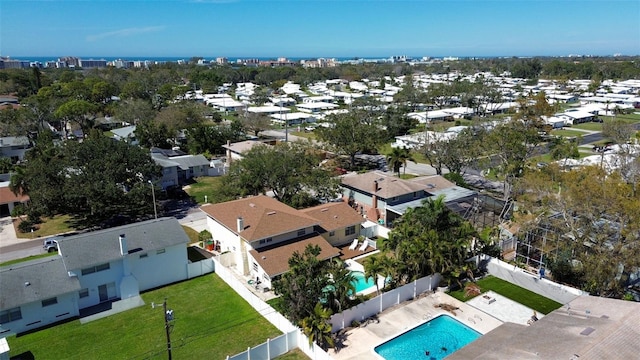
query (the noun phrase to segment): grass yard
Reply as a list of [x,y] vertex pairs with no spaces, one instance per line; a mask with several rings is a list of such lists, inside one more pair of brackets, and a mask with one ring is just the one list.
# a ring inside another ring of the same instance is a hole
[[590,122],[586,123],[583,123],[579,124],[571,125],[572,128],[594,131],[602,131],[602,123]]
[[201,204],[205,203],[204,198],[206,194],[208,202],[211,202],[214,197],[214,194],[221,185],[222,181],[222,177],[199,177],[195,178],[196,182],[188,186],[185,190],[189,195],[195,199],[195,201]]
[[76,320],[19,337],[12,336],[7,339],[11,350],[10,356],[31,352],[32,358],[40,360],[53,359],[165,359],[167,355],[163,313],[161,307],[151,308],[150,303],[161,304],[166,297],[169,309],[175,310],[171,336],[173,357],[177,359],[225,359],[227,355],[233,355],[279,335],[279,331],[260,315],[215,274],[211,274],[147,292],[141,296],[147,305],[82,325]]
[[277,360],[305,360],[310,358],[304,354],[300,349],[295,349],[293,350],[292,350],[287,353],[275,358]]
[[565,137],[575,137],[587,135],[589,134],[581,131],[573,130],[561,129],[557,129],[559,130],[555,130],[551,131],[552,136],[553,135]]
[[[560,308],[562,304],[547,298],[498,278],[489,275],[488,277],[478,280],[477,283],[483,293],[487,291],[492,290],[497,293],[545,315],[556,309]],[[469,300],[473,297],[466,298],[464,295],[464,290],[459,290],[448,293],[453,297],[464,302]]]
[[192,244],[198,242],[199,242],[199,234],[197,231],[190,227],[182,225],[183,230],[184,230],[188,237],[189,237],[190,241],[189,243]]
[[29,256],[24,258],[16,259],[0,263],[0,266],[4,266],[11,265],[28,261],[46,257],[56,255],[59,253],[55,252],[48,252],[42,254]]
[[317,140],[317,137],[315,133],[314,132],[298,131],[293,131],[289,133],[291,134],[291,135],[299,137],[304,138],[311,140]]
[[18,228],[19,221],[14,221],[14,225],[16,230],[17,238],[23,238],[28,239],[32,238],[45,237],[75,230],[75,229],[71,227],[70,220],[71,222],[71,217],[67,215],[61,216],[56,216],[52,218],[42,218],[43,222],[41,224],[37,224],[37,230],[29,233],[21,233]]

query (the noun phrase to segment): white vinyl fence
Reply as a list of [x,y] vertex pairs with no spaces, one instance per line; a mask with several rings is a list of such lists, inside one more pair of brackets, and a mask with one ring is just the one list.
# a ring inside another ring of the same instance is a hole
[[231,270],[221,265],[216,258],[212,258],[215,265],[216,274],[232,288],[260,314],[284,334],[277,338],[271,339],[264,343],[248,350],[228,358],[229,360],[252,359],[271,359],[276,357],[293,349],[298,348],[313,360],[331,360],[330,356],[321,348],[314,343],[310,347],[308,339],[299,328],[294,325],[269,305],[254,294],[233,274]]
[[414,299],[419,295],[427,291],[431,291],[436,289],[441,279],[440,274],[435,274],[414,281],[403,286],[384,293],[354,307],[345,310],[332,316],[330,320],[332,327],[332,332],[336,332],[346,327],[349,327],[353,321],[361,322],[368,318],[378,314],[387,309],[408,300]]
[[189,279],[206,274],[214,272],[215,268],[215,265],[212,259],[204,259],[197,262],[188,263],[187,266],[188,279]]
[[498,259],[489,257],[485,255],[481,255],[481,261],[486,263],[486,267],[489,274],[524,288],[558,302],[564,305],[576,298],[585,295],[589,293],[574,288],[556,283],[545,278],[541,278],[538,274],[532,273],[513,265],[509,264]]

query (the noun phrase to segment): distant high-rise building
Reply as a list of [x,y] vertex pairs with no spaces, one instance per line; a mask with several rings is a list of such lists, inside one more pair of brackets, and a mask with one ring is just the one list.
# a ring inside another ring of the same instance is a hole
[[14,60],[7,57],[0,57],[0,69],[14,69],[29,68],[30,66],[30,61]]
[[87,68],[103,68],[107,67],[107,61],[103,59],[98,60],[92,59],[80,59],[79,64],[79,66],[86,69]]
[[228,63],[228,58],[224,57],[217,57],[215,61],[216,61],[216,64],[220,65],[224,65]]

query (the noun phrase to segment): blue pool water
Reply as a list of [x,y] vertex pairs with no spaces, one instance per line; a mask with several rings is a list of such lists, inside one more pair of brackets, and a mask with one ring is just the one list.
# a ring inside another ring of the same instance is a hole
[[400,335],[376,347],[375,352],[387,360],[418,359],[440,360],[479,338],[481,334],[447,315],[441,315]]
[[364,273],[359,271],[352,271],[351,273],[354,277],[356,281],[355,280],[356,293],[358,293],[364,290],[368,289],[372,287],[375,287],[375,283],[372,277],[366,278],[365,277]]

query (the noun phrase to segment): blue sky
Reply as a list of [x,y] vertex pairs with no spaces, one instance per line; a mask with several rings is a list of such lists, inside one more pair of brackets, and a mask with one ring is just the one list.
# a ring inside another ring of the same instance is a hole
[[466,0],[431,1],[373,0],[234,0],[0,0],[0,55],[16,57],[38,56],[129,57],[200,56],[207,57],[387,57],[392,55],[425,56],[518,56],[588,54],[595,55],[640,54],[640,0],[634,0],[504,0],[500,1]]

